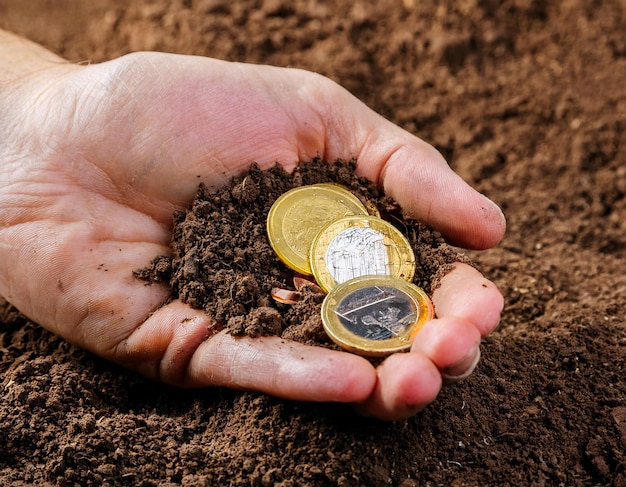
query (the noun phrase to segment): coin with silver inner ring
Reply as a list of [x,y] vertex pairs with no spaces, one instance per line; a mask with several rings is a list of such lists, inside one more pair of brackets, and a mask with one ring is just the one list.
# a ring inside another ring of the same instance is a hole
[[338,284],[360,276],[370,275],[391,276],[409,281],[413,278],[415,267],[415,257],[409,242],[399,230],[388,222],[374,216],[349,216],[330,223],[319,232],[311,246],[310,266],[317,283],[327,293]]
[[407,281],[387,276],[366,276],[353,279],[338,285],[326,296],[322,305],[322,320],[325,331],[334,342],[347,350],[361,355],[382,356],[409,349],[421,327],[434,316],[434,309],[431,301],[422,289]]

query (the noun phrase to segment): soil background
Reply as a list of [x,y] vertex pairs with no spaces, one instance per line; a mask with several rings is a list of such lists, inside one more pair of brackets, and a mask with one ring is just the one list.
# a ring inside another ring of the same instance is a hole
[[338,405],[294,403],[261,395],[221,389],[184,391],[152,383],[71,346],[27,320],[7,304],[0,307],[0,485],[82,485],[421,486],[509,485],[626,486],[626,323],[624,317],[626,294],[626,4],[623,0],[562,0],[366,1],[340,2],[304,0],[229,1],[223,0],[138,1],[0,0],[0,26],[27,36],[75,62],[100,62],[132,51],[149,50],[205,55],[223,59],[306,68],[331,77],[386,117],[438,147],[458,173],[502,206],[508,218],[508,233],[497,249],[467,253],[505,294],[506,306],[499,330],[482,343],[482,362],[468,381],[445,388],[436,401],[414,419],[392,423],[362,419]]

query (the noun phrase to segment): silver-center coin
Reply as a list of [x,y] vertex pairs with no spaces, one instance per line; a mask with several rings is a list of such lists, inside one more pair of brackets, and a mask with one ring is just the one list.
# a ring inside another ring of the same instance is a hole
[[357,277],[368,275],[387,275],[391,274],[389,259],[384,237],[381,233],[371,228],[351,227],[339,233],[328,245],[325,258],[327,268],[337,283],[341,283]]
[[340,300],[335,311],[344,327],[353,334],[371,340],[385,340],[401,336],[406,333],[408,328],[414,325],[418,317],[418,312],[412,299],[399,289],[391,287],[370,286],[353,291]]

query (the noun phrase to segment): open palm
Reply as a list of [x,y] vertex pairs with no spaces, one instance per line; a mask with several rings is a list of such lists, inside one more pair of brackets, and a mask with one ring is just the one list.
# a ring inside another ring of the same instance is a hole
[[214,334],[210,317],[176,300],[164,305],[171,293],[166,285],[145,286],[131,271],[146,266],[155,256],[169,253],[173,211],[188,206],[200,181],[217,188],[256,160],[264,169],[278,161],[289,169],[318,155],[328,160],[357,156],[359,174],[377,182],[410,213],[443,232],[453,242],[474,248],[486,248],[498,242],[505,227],[500,213],[490,202],[459,180],[433,148],[383,119],[326,78],[303,71],[230,63],[205,58],[140,52],[104,64],[81,67],[64,64],[49,67],[19,95],[12,124],[4,120],[0,188],[0,293],[34,321],[76,344],[152,378],[183,386],[219,385],[259,391],[294,399],[361,403],[362,412],[387,419],[408,417],[433,399],[447,376],[462,375],[476,364],[480,339],[497,325],[503,300],[496,288],[473,269],[459,264],[434,295],[438,318],[425,326],[410,353],[392,355],[376,370],[362,357],[284,341],[275,337],[237,338],[222,332]]

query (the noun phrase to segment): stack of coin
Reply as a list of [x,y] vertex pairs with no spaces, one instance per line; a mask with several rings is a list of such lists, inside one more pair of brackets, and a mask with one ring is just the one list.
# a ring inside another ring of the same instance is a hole
[[278,198],[268,213],[267,230],[270,244],[280,259],[289,267],[302,275],[313,275],[320,287],[328,293],[322,306],[322,320],[326,331],[331,339],[347,350],[364,355],[378,356],[409,349],[418,331],[434,314],[433,306],[425,292],[411,283],[415,269],[415,258],[408,240],[396,227],[376,216],[371,216],[357,197],[344,187],[333,184],[317,184],[295,188]]

